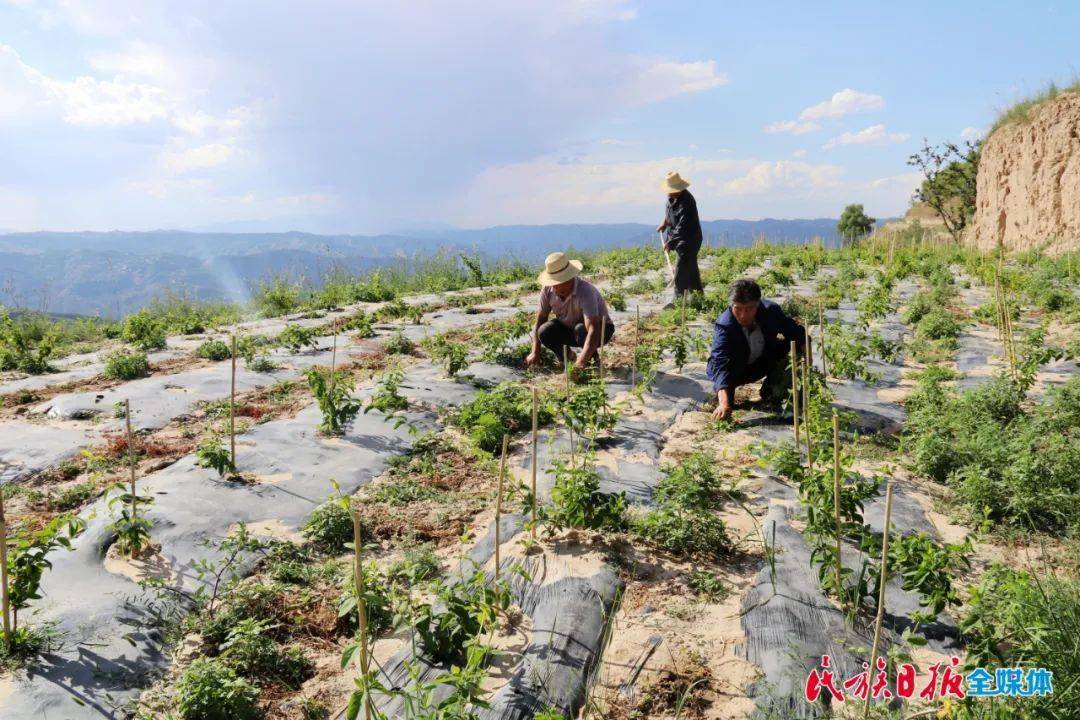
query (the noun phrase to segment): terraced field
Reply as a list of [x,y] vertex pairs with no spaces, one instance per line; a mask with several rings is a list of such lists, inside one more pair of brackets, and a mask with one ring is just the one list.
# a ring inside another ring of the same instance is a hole
[[[553,365],[527,374],[520,365],[537,294],[521,284],[347,304],[303,316],[267,318],[167,339],[141,378],[115,378],[108,349],[52,362],[55,372],[0,380],[0,465],[12,578],[27,584],[31,557],[47,557],[36,591],[17,596],[17,643],[3,656],[2,717],[386,718],[704,718],[829,716],[858,704],[807,700],[806,679],[828,654],[836,675],[847,679],[882,657],[891,674],[908,661],[926,678],[930,667],[1045,665],[1055,670],[1055,694],[1038,698],[874,703],[879,717],[934,713],[943,701],[952,717],[1063,716],[1080,702],[1076,643],[1079,478],[1076,258],[997,260],[948,248],[867,246],[840,251],[801,246],[712,251],[703,261],[707,295],[667,308],[662,267],[646,252],[628,249],[590,259],[590,276],[619,301],[614,339],[594,373],[571,382]],[[742,388],[734,420],[714,421],[704,353],[732,278],[756,276],[812,333],[812,360],[798,376],[798,441],[791,402],[780,412],[757,403],[756,388]],[[885,537],[891,549],[883,589],[878,582]]]

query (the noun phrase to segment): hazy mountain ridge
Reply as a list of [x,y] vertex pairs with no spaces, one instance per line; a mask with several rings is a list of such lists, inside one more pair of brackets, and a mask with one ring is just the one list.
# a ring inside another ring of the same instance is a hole
[[[197,232],[163,230],[143,232],[39,232],[0,234],[0,304],[51,312],[114,316],[137,309],[156,297],[171,293],[199,300],[243,300],[258,283],[279,274],[316,284],[329,271],[359,272],[442,251],[476,253],[490,259],[507,257],[538,264],[552,250],[569,247],[581,251],[627,246],[658,244],[654,226],[636,223],[618,224],[569,224],[461,229],[412,230],[407,234],[359,235],[320,235],[302,232],[256,233]],[[804,242],[818,236],[830,244],[836,241],[836,219],[765,220],[717,220],[702,222],[706,243],[744,247],[762,236],[774,242]]]

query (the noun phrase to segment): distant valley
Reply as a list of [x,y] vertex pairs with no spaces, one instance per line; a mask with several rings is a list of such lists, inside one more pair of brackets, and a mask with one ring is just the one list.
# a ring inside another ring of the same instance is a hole
[[[641,224],[586,224],[578,225],[504,226],[473,230],[445,229],[382,235],[318,235],[299,232],[269,233],[226,233],[169,231],[133,232],[45,232],[0,234],[0,305],[56,313],[115,317],[142,307],[153,299],[170,293],[198,300],[245,300],[254,286],[281,274],[316,286],[327,273],[338,271],[354,273],[388,266],[407,267],[417,260],[439,252],[478,254],[486,259],[511,258],[538,264],[548,252],[567,247],[582,251],[629,245],[658,243],[652,226]],[[805,242],[818,236],[831,245],[837,241],[836,219],[762,220],[716,220],[702,223],[708,245],[747,246],[760,237],[775,242]]]

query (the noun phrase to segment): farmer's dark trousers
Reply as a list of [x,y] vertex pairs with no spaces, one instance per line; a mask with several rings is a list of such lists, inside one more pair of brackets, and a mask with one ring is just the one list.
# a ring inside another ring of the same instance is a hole
[[786,399],[790,391],[790,357],[784,343],[772,343],[766,345],[761,357],[755,362],[746,366],[743,371],[734,374],[734,384],[726,388],[729,401],[734,405],[734,391],[736,387],[764,379],[761,388],[762,401],[778,403]]
[[[553,352],[560,363],[563,359],[564,346],[568,352],[570,347],[583,347],[587,333],[584,323],[578,323],[572,329],[557,319],[551,319],[542,324],[537,331],[541,343]],[[612,323],[608,322],[605,326],[602,344],[607,345],[613,336],[615,329]]]
[[674,286],[676,295],[680,296],[692,292],[703,292],[703,285],[698,264],[698,248],[689,248],[677,253],[677,259],[674,272]]

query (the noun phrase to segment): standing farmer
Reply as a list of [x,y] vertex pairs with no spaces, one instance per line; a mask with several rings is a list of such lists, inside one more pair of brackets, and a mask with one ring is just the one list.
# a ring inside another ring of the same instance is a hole
[[690,184],[676,172],[669,172],[661,188],[668,194],[664,221],[657,227],[657,232],[667,231],[667,237],[664,243],[665,250],[674,250],[678,256],[674,276],[675,293],[677,297],[692,292],[702,292],[703,288],[698,263],[698,255],[703,237],[695,199],[687,190]]

